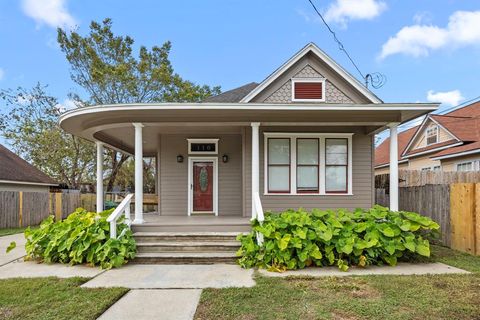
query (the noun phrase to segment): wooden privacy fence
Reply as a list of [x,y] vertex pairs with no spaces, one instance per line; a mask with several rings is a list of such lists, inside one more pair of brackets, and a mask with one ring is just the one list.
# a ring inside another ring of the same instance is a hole
[[[441,240],[443,244],[455,249],[472,254],[480,255],[480,183],[454,183],[449,185],[427,185],[415,187],[405,187],[399,189],[399,210],[416,212],[429,217],[436,221],[440,225],[442,235]],[[389,206],[389,196],[385,189],[376,189],[376,203],[385,206]]]
[[[399,210],[405,211],[416,212],[428,217],[439,223],[441,230],[441,243],[447,246],[450,246],[451,237],[450,212],[450,189],[449,185],[424,185],[426,186],[410,187],[405,187],[399,188]],[[376,203],[380,205],[388,207],[389,205],[389,194],[387,194],[386,189],[376,189]]]
[[[475,171],[463,172],[459,172],[455,171],[451,172],[435,171],[407,170],[399,170],[399,186],[403,187],[422,186],[431,184],[436,185],[458,183],[475,183],[480,182],[480,172]],[[389,173],[377,175],[375,177],[375,187],[388,189],[389,185]]]
[[50,215],[53,214],[57,220],[65,218],[77,208],[80,206],[80,194],[78,190],[63,190],[62,193],[34,192],[10,191],[0,191],[0,228],[12,228],[38,225],[39,223]]

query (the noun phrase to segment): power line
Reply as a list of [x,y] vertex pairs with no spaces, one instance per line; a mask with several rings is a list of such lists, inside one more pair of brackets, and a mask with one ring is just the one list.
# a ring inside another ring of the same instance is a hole
[[383,74],[376,72],[367,74],[366,76],[362,73],[360,69],[348,52],[343,44],[338,38],[336,34],[329,25],[315,5],[312,0],[308,0],[311,5],[324,24],[328,30],[332,35],[334,40],[338,46],[340,51],[344,52],[344,53],[350,61],[365,82],[365,86],[368,87],[368,83],[370,82],[372,86],[377,89],[383,86],[386,82],[386,78]]

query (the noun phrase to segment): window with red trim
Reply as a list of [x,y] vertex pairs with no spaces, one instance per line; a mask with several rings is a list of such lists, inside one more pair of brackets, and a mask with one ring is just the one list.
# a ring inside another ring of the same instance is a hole
[[290,193],[290,138],[268,138],[268,155],[267,153],[268,161],[268,193]]
[[298,193],[318,193],[319,189],[319,138],[297,138],[296,142],[297,170],[296,184]]
[[348,139],[342,138],[325,138],[325,193],[348,193]]

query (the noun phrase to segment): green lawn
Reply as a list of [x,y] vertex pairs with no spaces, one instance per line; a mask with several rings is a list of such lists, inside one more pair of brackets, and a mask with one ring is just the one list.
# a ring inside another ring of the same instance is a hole
[[270,278],[256,275],[257,286],[251,288],[208,289],[203,291],[195,319],[332,319],[336,320],[385,319],[480,319],[480,258],[457,252],[447,248],[433,246],[430,260],[443,262],[465,269],[475,273],[468,275],[397,276],[336,277],[320,278],[293,277],[289,278]]
[[26,228],[8,228],[4,229],[0,229],[0,237],[3,236],[15,234],[19,233],[23,233]]
[[82,278],[71,278],[67,279],[51,278],[36,278],[22,279],[18,278],[14,279],[0,280],[0,319],[73,319],[95,319],[100,315],[111,305],[124,295],[129,290],[122,288],[95,289],[87,288],[78,287],[89,279]]

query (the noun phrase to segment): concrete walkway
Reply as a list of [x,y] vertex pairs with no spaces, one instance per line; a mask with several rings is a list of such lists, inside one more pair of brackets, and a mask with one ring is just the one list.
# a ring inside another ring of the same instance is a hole
[[73,266],[56,263],[52,264],[39,263],[32,261],[23,261],[23,259],[19,259],[0,267],[0,279],[5,279],[19,277],[27,278],[36,277],[57,277],[61,278],[78,277],[92,278],[104,272],[104,271],[97,267],[95,268],[82,265],[77,265]]
[[336,267],[309,268],[298,270],[287,271],[282,273],[274,272],[270,272],[263,269],[259,270],[260,274],[270,277],[308,276],[317,277],[325,277],[334,276],[338,277],[353,276],[378,275],[415,275],[438,274],[468,274],[470,272],[441,263],[432,263],[424,264],[420,263],[416,264],[406,263],[399,263],[398,265],[393,267],[389,266],[370,266],[366,268],[352,267],[346,272],[341,271]]
[[[18,234],[4,236],[0,237],[0,266],[4,265],[10,262],[21,258],[26,255],[24,247],[26,242],[23,232]],[[16,248],[10,251],[7,255],[6,250],[12,241],[16,242]]]
[[193,319],[201,294],[201,289],[181,289],[159,290],[131,290],[116,303],[112,306],[101,316],[97,319],[104,320],[125,320],[136,319],[141,320],[146,319],[167,320],[180,320]]
[[133,289],[191,289],[214,288],[239,287],[251,287],[255,285],[253,278],[253,269],[247,270],[243,269],[236,265],[220,264],[208,265],[139,265],[131,264],[118,269],[109,270],[82,285],[82,287],[125,287]]

